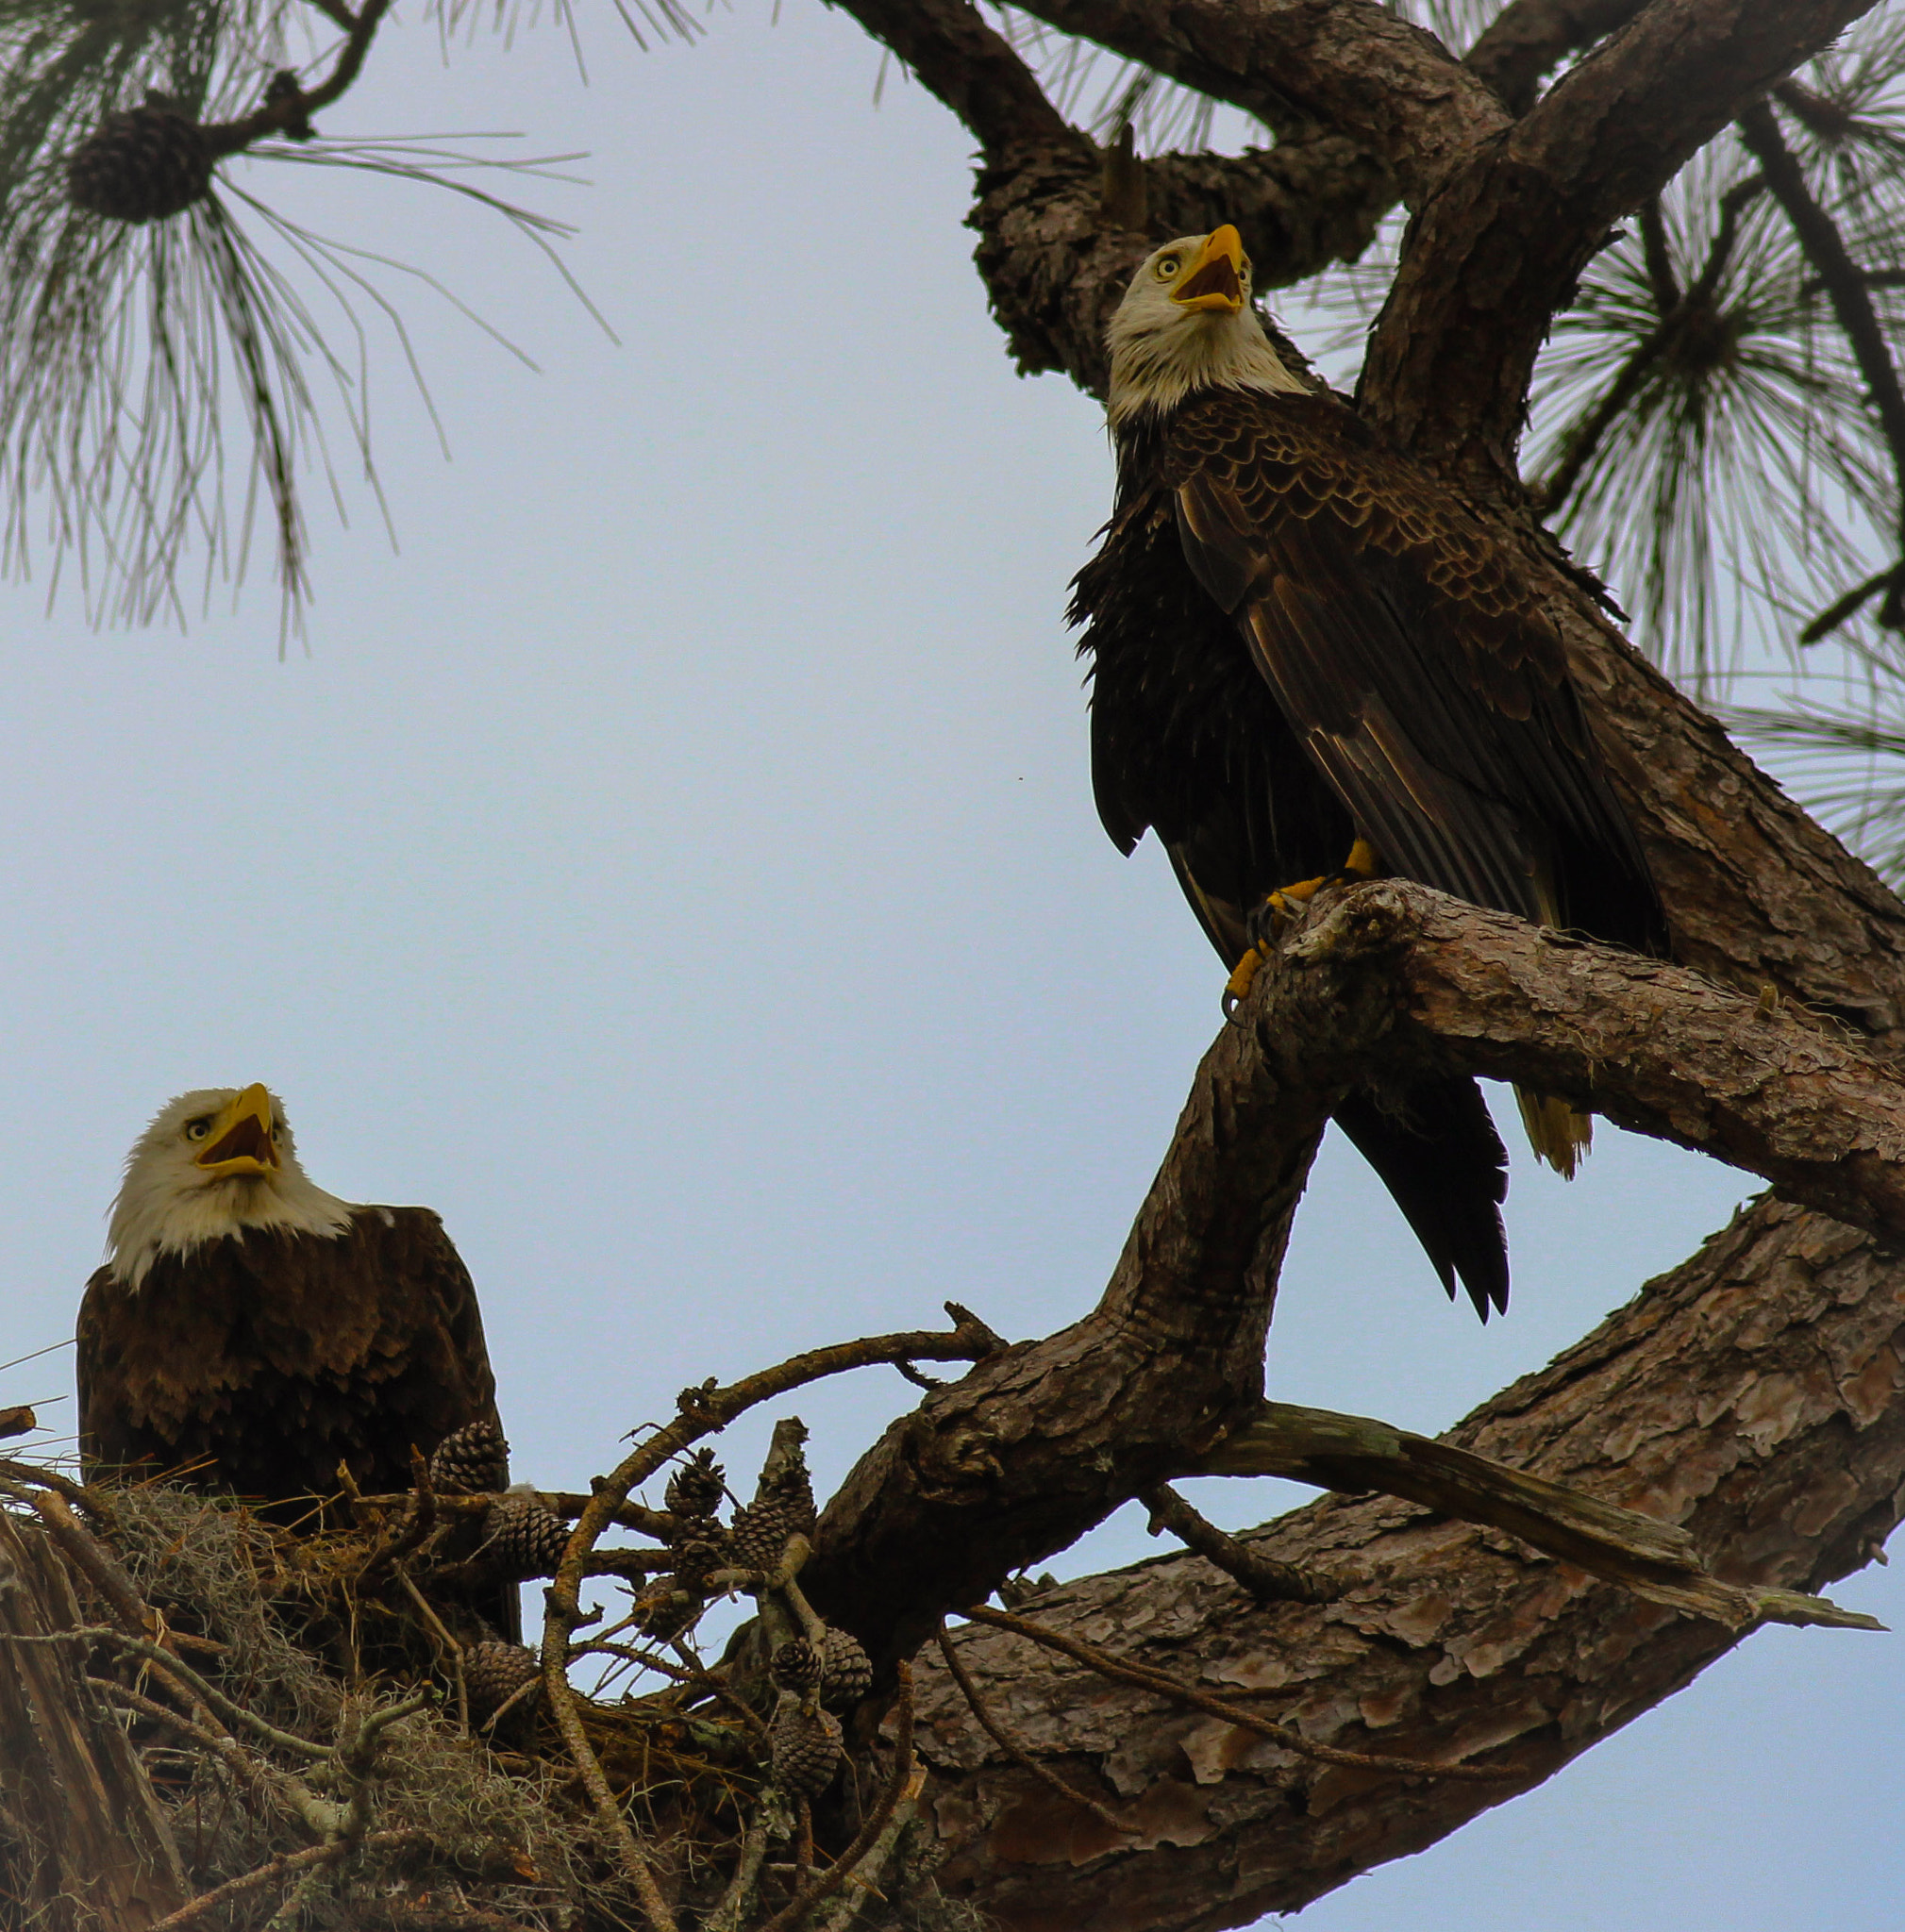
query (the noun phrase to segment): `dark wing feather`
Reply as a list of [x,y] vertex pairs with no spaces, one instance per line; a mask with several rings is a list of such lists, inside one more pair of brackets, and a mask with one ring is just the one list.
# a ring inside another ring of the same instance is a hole
[[1652,951],[1663,943],[1660,910],[1638,844],[1602,777],[1554,625],[1493,538],[1425,475],[1374,440],[1353,413],[1332,399],[1222,391],[1198,398],[1178,413],[1163,460],[1187,561],[1209,595],[1232,617],[1295,737],[1392,869],[1472,900]]

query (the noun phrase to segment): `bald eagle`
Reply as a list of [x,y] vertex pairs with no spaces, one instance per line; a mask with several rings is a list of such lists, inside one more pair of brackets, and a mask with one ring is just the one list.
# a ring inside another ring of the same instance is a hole
[[281,1103],[261,1085],[186,1092],[163,1107],[132,1148],[109,1224],[108,1260],[88,1282],[76,1328],[80,1451],[87,1476],[140,1472],[257,1499],[292,1517],[338,1493],[341,1462],[366,1494],[409,1489],[413,1447],[427,1454],[456,1428],[496,1416],[494,1388],[474,1287],[438,1216],[426,1208],[354,1206],[325,1192],[304,1174]]
[[[1555,625],[1502,548],[1472,515],[1332,394],[1315,392],[1285,366],[1249,303],[1249,266],[1234,225],[1157,248],[1138,271],[1111,323],[1110,426],[1117,462],[1116,503],[1099,552],[1076,579],[1072,614],[1092,669],[1092,779],[1103,825],[1125,853],[1154,827],[1204,931],[1245,991],[1267,908],[1284,909],[1328,878],[1392,872],[1483,905],[1646,952],[1664,952],[1664,922],[1641,848],[1604,779]],[[1388,1185],[1452,1298],[1459,1275],[1481,1317],[1507,1305],[1508,1263],[1500,1218],[1507,1158],[1474,1081],[1458,1077],[1347,1095],[1334,1118]],[[1565,1174],[1587,1148],[1591,1121],[1555,1100],[1522,1096],[1535,1150]]]

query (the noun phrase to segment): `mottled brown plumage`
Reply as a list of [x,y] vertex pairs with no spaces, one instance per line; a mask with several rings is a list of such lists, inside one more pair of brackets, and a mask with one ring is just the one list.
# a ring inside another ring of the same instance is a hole
[[192,1485],[292,1506],[338,1493],[340,1462],[367,1493],[409,1489],[411,1447],[427,1454],[451,1431],[477,1419],[495,1421],[494,1389],[473,1284],[436,1214],[422,1208],[357,1208],[347,1232],[336,1238],[255,1226],[155,1260],[135,1289],[103,1267],[89,1281],[77,1326],[80,1448],[87,1473],[177,1474]]
[[[1245,958],[1269,894],[1340,871],[1357,839],[1374,847],[1383,867],[1474,901],[1646,951],[1664,950],[1663,920],[1639,846],[1602,777],[1555,626],[1511,556],[1445,488],[1375,436],[1346,406],[1291,375],[1247,305],[1248,268],[1234,228],[1158,249],[1134,278],[1112,325],[1111,426],[1118,461],[1118,500],[1101,550],[1078,578],[1072,614],[1093,664],[1093,778],[1101,819],[1122,851],[1155,827],[1198,919],[1228,965]],[[1506,1305],[1509,1269],[1500,1220],[1507,1159],[1475,1082],[1458,1077],[1348,1095],[1335,1119],[1389,1186],[1451,1295],[1459,1275],[1481,1315]],[[1524,1103],[1537,1148],[1567,1171],[1588,1124],[1559,1103]]]

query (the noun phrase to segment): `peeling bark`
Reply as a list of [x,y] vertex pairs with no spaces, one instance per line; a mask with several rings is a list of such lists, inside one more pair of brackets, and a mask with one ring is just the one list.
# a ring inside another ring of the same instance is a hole
[[[937,1777],[936,1830],[955,1851],[941,1884],[994,1914],[1005,1932],[1089,1925],[1096,1932],[1198,1932],[1298,1907],[1373,1865],[1420,1850],[1517,1790],[1529,1788],[1684,1684],[1738,1640],[1725,1624],[1661,1609],[1512,1541],[1387,1499],[1328,1499],[1245,1538],[1257,1553],[1341,1581],[1338,1602],[1264,1607],[1200,1557],[1179,1555],[1063,1587],[1028,1604],[1023,1614],[1234,1695],[1256,1693],[1262,1711],[1338,1747],[1517,1767],[1507,1789],[1308,1769],[1275,1746],[1040,1654],[1022,1640],[968,1627],[955,1634],[960,1656],[1000,1721],[1028,1751],[1140,1830],[1122,1836],[1059,1800],[991,1745],[939,1667],[922,1671],[917,1744]],[[1550,1366],[1496,1396],[1445,1439],[1687,1527],[1722,1576],[1762,1587],[1814,1591],[1863,1563],[1900,1516],[1905,1457],[1905,1268],[1871,1239],[1784,1203],[1762,1202]]]

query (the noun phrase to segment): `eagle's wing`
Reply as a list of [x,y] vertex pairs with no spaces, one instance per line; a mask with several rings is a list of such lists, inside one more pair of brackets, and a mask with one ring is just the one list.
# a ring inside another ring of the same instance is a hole
[[1228,391],[1214,391],[1179,413],[1165,460],[1186,558],[1207,592],[1233,618],[1298,740],[1391,869],[1471,900],[1652,950],[1659,947],[1660,911],[1637,843],[1601,775],[1555,626],[1490,535],[1407,459],[1380,444],[1347,408],[1331,399]]

